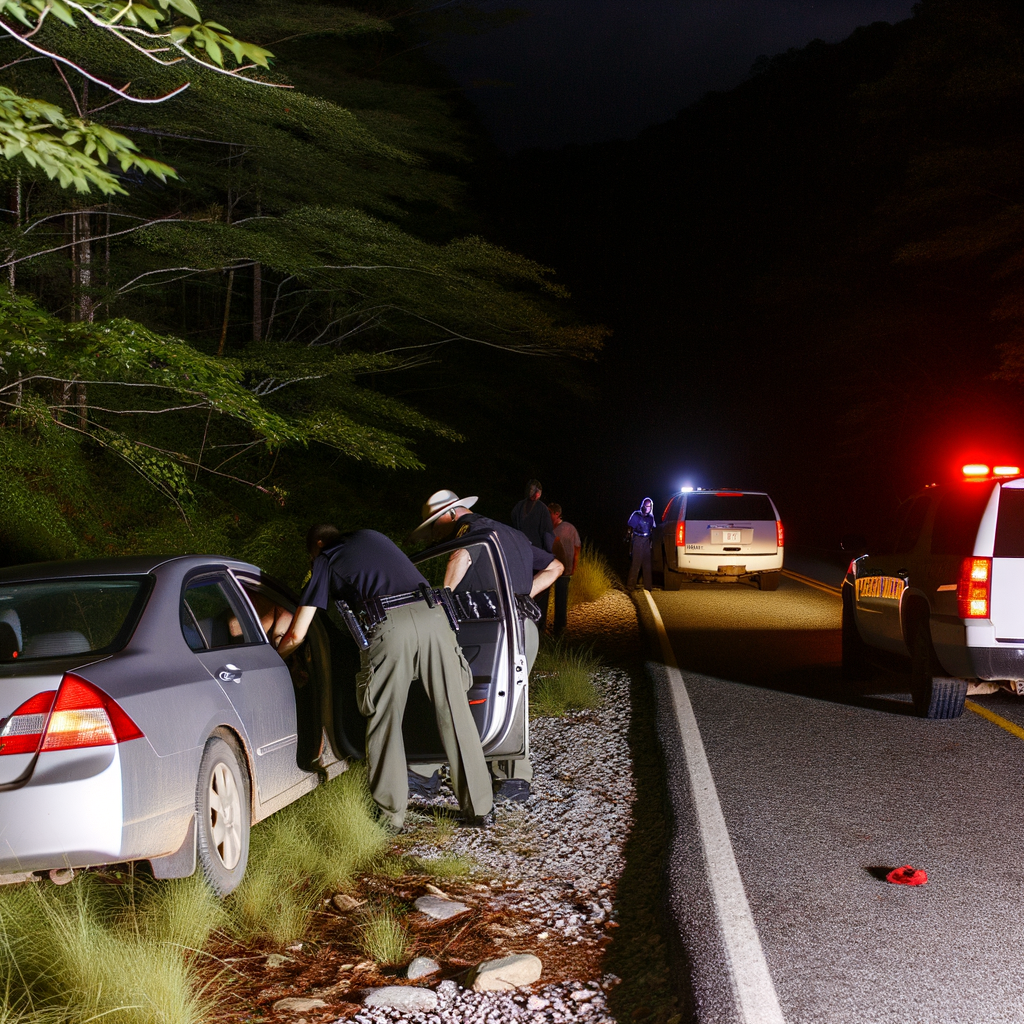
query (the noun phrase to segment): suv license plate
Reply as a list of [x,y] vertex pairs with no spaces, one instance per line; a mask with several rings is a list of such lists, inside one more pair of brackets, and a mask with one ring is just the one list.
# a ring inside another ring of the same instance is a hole
[[735,530],[737,531],[723,531],[722,536],[722,544],[737,544],[741,542],[741,531]]

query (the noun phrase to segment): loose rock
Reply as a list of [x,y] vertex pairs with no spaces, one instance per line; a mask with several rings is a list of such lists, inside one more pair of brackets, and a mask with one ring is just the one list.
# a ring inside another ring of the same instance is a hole
[[325,1007],[328,1005],[323,999],[315,998],[309,998],[289,997],[278,1000],[272,1004],[274,1012],[306,1012],[315,1009]]
[[416,957],[409,965],[406,971],[406,977],[411,980],[415,980],[435,973],[440,970],[440,965],[432,959],[427,957]]
[[335,895],[332,900],[334,907],[341,912],[348,912],[354,910],[363,905],[367,901],[357,899],[347,894],[341,893]]
[[436,1009],[439,997],[432,991],[425,988],[402,986],[386,986],[386,987],[370,990],[364,998],[364,1005],[373,1008],[388,1008],[411,1012],[421,1012]]
[[266,956],[265,965],[266,969],[276,969],[281,967],[286,963],[290,962],[290,958],[282,954],[276,953],[272,953]]
[[414,904],[417,910],[436,920],[445,920],[458,915],[469,909],[465,904],[447,898],[443,899],[435,896],[429,895],[418,898]]
[[475,970],[472,983],[472,989],[477,992],[496,991],[506,991],[535,982],[540,978],[543,967],[541,960],[531,954],[516,954],[499,959],[482,963]]

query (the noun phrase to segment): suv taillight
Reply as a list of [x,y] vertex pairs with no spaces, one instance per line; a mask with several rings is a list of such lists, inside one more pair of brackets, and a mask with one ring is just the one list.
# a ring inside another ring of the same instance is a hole
[[0,755],[34,753],[38,750],[49,751],[75,749],[114,744],[143,737],[141,730],[116,702],[96,687],[76,675],[69,673],[63,677],[59,690],[41,692],[19,706],[6,721],[0,733]]
[[990,598],[992,559],[985,557],[969,557],[962,560],[957,588],[958,614],[962,619],[987,619],[990,615]]
[[777,548],[784,548],[784,531],[781,519],[776,521],[777,533]]
[[676,538],[676,544],[679,548],[685,546],[685,520],[680,520],[677,525]]

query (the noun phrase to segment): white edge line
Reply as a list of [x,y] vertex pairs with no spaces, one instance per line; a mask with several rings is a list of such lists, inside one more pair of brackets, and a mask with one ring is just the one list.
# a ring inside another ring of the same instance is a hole
[[659,611],[650,593],[644,590],[657,628],[685,758],[711,891],[722,932],[727,958],[730,965],[738,1014],[743,1024],[786,1024],[749,905],[695,716]]

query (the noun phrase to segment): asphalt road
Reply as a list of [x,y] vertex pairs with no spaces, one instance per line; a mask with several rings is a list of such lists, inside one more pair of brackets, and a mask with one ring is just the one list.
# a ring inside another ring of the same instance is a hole
[[[782,1016],[790,1024],[919,1024],[1024,1022],[1024,741],[970,710],[953,722],[913,718],[900,676],[883,676],[853,692],[840,681],[840,601],[831,594],[785,578],[777,592],[766,594],[746,585],[686,585],[682,591],[653,593],[693,709],[732,848]],[[694,980],[699,1019],[757,1021],[757,1013],[734,1017],[720,1009],[728,995],[729,957],[710,940],[716,910],[695,880],[700,868],[698,822],[677,805],[674,897]],[[997,694],[974,701],[1024,726],[1024,699]],[[885,871],[909,863],[926,870],[930,881],[918,889],[886,883]],[[642,606],[646,628],[654,630],[653,615]]]

